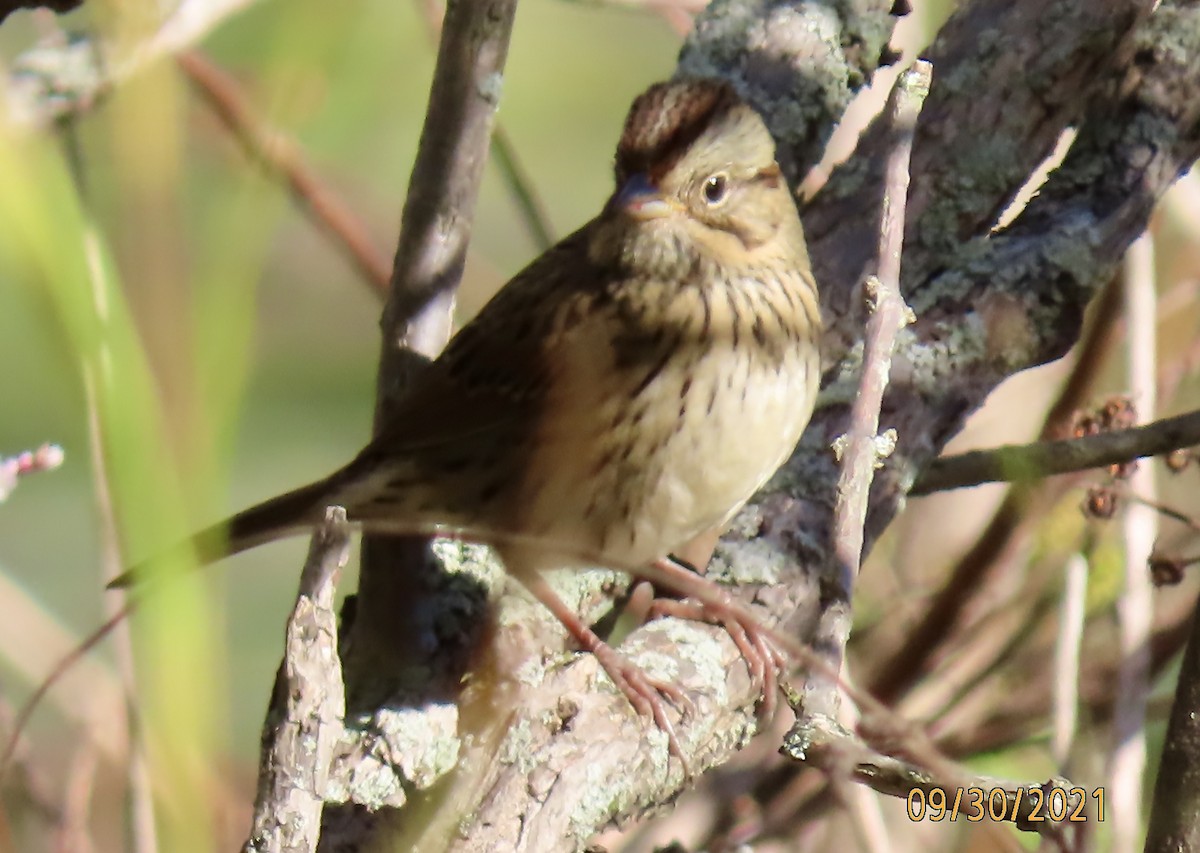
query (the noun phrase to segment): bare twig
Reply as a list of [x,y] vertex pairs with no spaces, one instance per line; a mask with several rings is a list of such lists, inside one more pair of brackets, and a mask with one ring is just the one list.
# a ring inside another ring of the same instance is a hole
[[[1146,763],[1145,710],[1149,687],[1150,652],[1148,645],[1151,630],[1153,587],[1147,567],[1157,535],[1159,515],[1142,503],[1127,504],[1122,522],[1125,554],[1124,588],[1117,604],[1121,659],[1118,671],[1118,687],[1113,723],[1113,747],[1109,766],[1113,825],[1113,850],[1117,853],[1131,853],[1141,847],[1142,819],[1141,815],[1142,783]],[[1128,328],[1129,384],[1140,421],[1152,418],[1155,410],[1156,364],[1155,282],[1153,245],[1149,234],[1144,234],[1130,247],[1126,260],[1124,288]],[[1148,501],[1158,500],[1153,466],[1139,466],[1128,481],[1130,488]]]
[[[867,296],[872,308],[865,339],[862,373],[848,431],[834,443],[835,450],[841,457],[842,467],[837,489],[838,499],[834,523],[834,547],[840,580],[839,601],[831,605],[822,618],[822,633],[828,633],[828,646],[836,656],[834,670],[839,665],[850,630],[849,604],[860,564],[869,494],[874,472],[895,442],[895,435],[878,436],[880,409],[889,377],[896,335],[912,316],[899,290],[900,259],[904,230],[904,213],[909,180],[908,165],[915,125],[930,84],[932,70],[930,64],[918,61],[912,69],[901,75],[893,91],[891,105],[895,144],[889,156],[880,236],[878,276],[867,279]],[[817,697],[811,692],[806,702],[807,711],[832,714],[834,708],[813,707],[811,700]]]
[[914,486],[911,494],[918,495],[993,482],[1022,482],[1054,475],[1076,472],[1146,457],[1161,455],[1176,449],[1200,445],[1200,410],[1135,427],[1078,438],[1002,447],[965,453],[940,459],[932,463]]
[[337,619],[334,609],[334,593],[338,577],[349,556],[350,535],[344,508],[332,507],[327,510],[324,525],[314,532],[300,582],[299,594],[287,624],[285,654],[278,671],[270,707],[263,729],[258,788],[250,836],[243,848],[246,853],[283,853],[287,851],[314,851],[319,837],[326,784],[330,773],[331,760],[343,730],[345,699],[337,642]]
[[[124,713],[123,688],[109,670],[87,659],[87,654],[125,619],[130,610],[128,605],[106,620],[102,626],[80,642],[45,616],[17,585],[0,576],[0,597],[6,602],[5,619],[0,620],[0,649],[6,650],[6,658],[29,668],[24,674],[38,682],[38,686],[14,716],[0,759],[0,783],[11,768],[26,726],[41,701],[61,679],[68,688],[68,698],[58,704],[68,717],[85,727],[106,758],[112,761],[123,761],[126,755],[125,727],[116,718]],[[17,648],[25,649],[24,655],[10,653]]]
[[249,158],[262,166],[269,176],[286,182],[300,209],[320,231],[324,232],[349,260],[366,283],[379,295],[386,294],[392,269],[387,258],[374,244],[366,226],[309,164],[294,140],[270,126],[256,115],[234,79],[198,50],[186,50],[175,59],[203,99],[237,140]]
[[1145,849],[1146,853],[1167,853],[1171,851],[1200,849],[1200,716],[1195,712],[1200,705],[1200,616],[1193,614],[1190,635],[1180,670],[1151,807]]
[[497,123],[492,136],[491,151],[495,163],[518,208],[537,249],[543,252],[554,243],[553,233],[547,216],[537,195],[533,189],[532,182],[524,170],[517,156],[515,147],[504,128]]
[[44,444],[33,451],[27,451],[12,457],[0,458],[0,503],[4,502],[16,487],[21,477],[38,472],[53,470],[62,465],[64,458],[63,450],[56,444]]
[[382,317],[383,347],[378,386],[377,427],[402,395],[411,374],[411,353],[432,359],[448,340],[455,292],[462,274],[478,190],[486,161],[515,9],[515,0],[475,4],[452,4],[447,11],[426,115],[402,216],[400,238],[393,266],[390,294]]

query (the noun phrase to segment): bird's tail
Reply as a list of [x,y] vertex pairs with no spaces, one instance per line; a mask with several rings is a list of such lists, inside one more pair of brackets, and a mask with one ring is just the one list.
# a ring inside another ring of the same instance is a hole
[[201,567],[270,541],[288,536],[319,524],[329,501],[336,502],[339,482],[345,474],[340,472],[332,477],[309,484],[246,509],[225,520],[200,531],[168,551],[136,565],[110,582],[108,588],[128,588],[153,579],[176,558],[194,558]]

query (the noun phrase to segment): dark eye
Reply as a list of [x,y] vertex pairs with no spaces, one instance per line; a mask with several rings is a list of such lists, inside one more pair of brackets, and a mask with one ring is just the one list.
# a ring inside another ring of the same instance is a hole
[[719,203],[725,198],[727,191],[727,177],[721,174],[717,174],[709,177],[705,182],[703,188],[704,197],[708,203],[714,205]]

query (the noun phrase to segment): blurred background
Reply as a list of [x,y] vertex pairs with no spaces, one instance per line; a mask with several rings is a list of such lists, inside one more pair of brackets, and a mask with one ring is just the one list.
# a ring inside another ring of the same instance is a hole
[[[234,510],[327,473],[354,454],[370,434],[380,299],[373,286],[297,208],[284,185],[251,161],[176,63],[168,58],[123,81],[99,107],[56,129],[12,133],[0,155],[0,356],[0,456],[55,441],[66,451],[61,469],[27,478],[0,508],[0,699],[8,721],[70,642],[85,635],[116,605],[102,590],[104,573]],[[151,819],[145,799],[128,806],[127,725],[119,673],[136,661],[137,706],[152,734],[135,768],[151,792],[164,850],[227,849],[241,843],[253,798],[259,732],[306,543],[298,539],[251,552],[177,586],[158,613],[138,617],[131,653],[109,640],[48,695],[25,734],[19,771],[7,781],[0,843],[11,849],[129,850],[130,826]],[[385,263],[392,253],[432,71],[437,3],[291,1],[252,4],[217,27],[197,48],[233,79],[256,118],[290,137],[309,164],[358,216]],[[556,239],[597,213],[611,187],[611,154],[629,103],[647,84],[670,75],[692,5],[525,0],[518,10],[499,118]],[[993,600],[1008,603],[1034,575],[1040,604],[1002,630],[993,656],[915,707],[913,717],[938,719],[965,742],[978,768],[1031,779],[1054,770],[1044,712],[1016,709],[995,737],[980,736],[992,718],[971,704],[1000,704],[1053,643],[1063,564],[1078,551],[1095,555],[1086,600],[1102,638],[1120,580],[1120,548],[1110,527],[1084,519],[1081,486],[1047,498]],[[989,487],[915,501],[872,555],[857,604],[856,666],[870,674],[878,648],[893,648],[988,521],[1005,490]],[[1189,349],[1196,336],[1200,188],[1191,177],[1178,186],[1155,222],[1163,371],[1176,370],[1159,407],[1166,413],[1194,408],[1197,395]],[[485,177],[458,313],[463,320],[541,249],[495,167]],[[1008,382],[956,442],[955,448],[1034,439],[1074,362],[1068,359]],[[100,30],[131,43],[152,30],[132,4],[118,32],[88,7],[65,17],[16,12],[0,28],[0,56],[15,80],[34,46]],[[935,839],[951,850],[1035,845],[1004,826],[1003,837],[927,824],[897,849]],[[919,1],[896,39],[911,54],[930,39],[954,4]],[[1094,405],[1127,386],[1118,334],[1103,351],[1086,402]],[[1166,483],[1163,501],[1195,506],[1195,468]],[[108,349],[96,333],[107,323],[139,344]],[[112,464],[111,480],[96,477],[96,431]],[[1181,614],[1190,611],[1194,589],[1168,593]],[[845,155],[856,127],[850,121],[833,150]],[[671,837],[698,833],[687,821],[668,824]],[[1171,668],[1165,667],[1157,695],[1170,697]],[[1164,711],[1150,729],[1154,757]]]

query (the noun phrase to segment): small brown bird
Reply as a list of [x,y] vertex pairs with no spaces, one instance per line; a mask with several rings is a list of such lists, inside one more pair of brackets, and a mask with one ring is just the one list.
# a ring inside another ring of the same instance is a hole
[[[205,563],[318,525],[328,505],[344,505],[350,520],[376,531],[447,528],[494,545],[509,571],[554,611],[641,711],[672,734],[658,694],[681,698],[671,686],[653,682],[606,645],[560,602],[539,575],[545,569],[602,564],[623,568],[655,563],[702,532],[723,525],[789,456],[809,419],[818,389],[820,312],[797,209],[774,158],[774,143],[760,117],[723,82],[687,80],[654,85],[633,103],[615,154],[616,190],[599,216],[542,255],[500,290],[423,373],[392,420],[354,460],[328,478],[252,507],[197,535],[192,543]],[[136,569],[114,583],[135,582]]]

